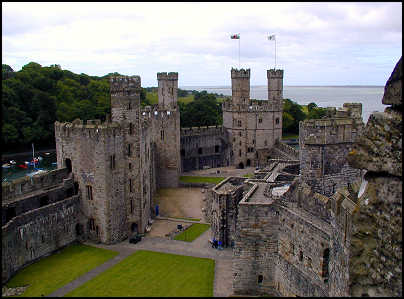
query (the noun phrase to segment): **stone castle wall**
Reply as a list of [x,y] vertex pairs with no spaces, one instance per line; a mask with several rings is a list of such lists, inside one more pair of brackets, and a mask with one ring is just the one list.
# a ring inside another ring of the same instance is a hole
[[17,216],[2,227],[2,284],[6,283],[13,274],[20,269],[38,259],[50,254],[56,250],[73,242],[77,239],[76,225],[78,224],[79,212],[79,195],[74,196],[66,199],[43,207],[32,210]]
[[181,159],[182,169],[184,172],[192,170],[228,166],[230,165],[229,156],[229,145],[226,130],[221,126],[202,127],[181,128]]
[[[279,217],[276,210],[272,204],[248,202],[244,199],[249,195],[246,195],[239,205],[238,210],[237,231],[233,253],[233,290],[234,294],[258,294],[271,293],[275,286],[276,279],[275,274],[278,256],[278,237]],[[249,190],[250,194],[254,192],[256,187]]]
[[89,122],[85,125],[79,120],[72,123],[55,123],[56,147],[58,167],[66,167],[66,161],[70,160],[74,179],[78,183],[81,197],[81,207],[85,217],[81,224],[87,229],[89,238],[95,241],[100,241],[106,243],[112,243],[122,240],[128,236],[128,229],[126,221],[125,187],[127,183],[124,170],[128,167],[124,156],[128,154],[124,138],[124,133],[120,125],[115,122],[111,123]]

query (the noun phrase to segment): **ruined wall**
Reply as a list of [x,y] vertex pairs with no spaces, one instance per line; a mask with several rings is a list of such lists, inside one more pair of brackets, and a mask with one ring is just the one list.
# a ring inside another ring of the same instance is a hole
[[[57,170],[54,170],[47,173],[39,174],[32,178],[39,182],[38,185],[45,182],[48,187],[40,190],[35,189],[34,191],[16,195],[2,200],[2,226],[14,217],[49,204],[57,202],[74,195],[76,191],[74,187],[72,178],[65,178],[60,182],[61,174],[65,173],[65,177],[67,177],[67,169],[61,169]],[[32,184],[31,179],[26,177],[19,180],[14,181],[10,184],[14,187],[21,186],[21,182]],[[51,184],[48,182],[50,181],[54,182]],[[17,187],[16,190],[21,190]]]
[[[329,258],[327,258],[327,251],[329,257],[330,243],[330,235],[331,231],[328,223],[317,218],[304,210],[297,208],[279,205],[279,258],[276,270],[276,288],[283,296],[328,296],[329,282],[328,277]],[[304,200],[311,201],[311,197]]]
[[208,191],[204,210],[208,221],[211,225],[212,237],[221,242],[224,247],[234,247],[235,237],[237,230],[236,226],[238,219],[238,204],[243,196],[244,187],[243,185],[247,178],[239,177],[228,177]]
[[230,148],[227,137],[226,130],[221,126],[202,127],[181,128],[181,167],[184,172],[194,170],[203,169],[207,167],[213,167],[211,168],[229,166],[229,148]]
[[316,192],[327,196],[331,196],[338,189],[357,179],[361,176],[360,170],[354,169],[348,165],[347,158],[348,153],[356,139],[361,133],[363,129],[363,123],[361,119],[352,117],[347,111],[342,109],[340,113],[345,113],[343,118],[335,118],[300,121],[299,136],[300,158],[301,164],[300,169],[303,180]]
[[77,236],[76,227],[79,216],[79,196],[76,195],[67,199],[27,212],[16,217],[2,227],[2,282],[3,284],[18,270],[36,260],[50,254],[54,251],[75,241]]
[[[278,236],[279,218],[276,208],[271,204],[264,203],[248,202],[243,199],[239,204],[239,208],[235,246],[233,250],[233,290],[234,294],[270,294],[275,287],[276,280],[275,276],[276,264],[278,257]],[[256,192],[253,186],[248,193]],[[248,194],[244,197],[248,198]]]
[[36,175],[29,177],[25,177],[19,178],[10,182],[2,182],[2,201],[12,200],[16,198],[20,197],[27,193],[33,192],[37,190],[42,190],[53,186],[62,183],[65,178],[67,177],[68,171],[66,168],[61,168],[49,172]]
[[401,57],[386,84],[382,103],[391,106],[386,108],[384,112],[376,112],[370,116],[363,134],[354,146],[348,157],[349,164],[353,167],[368,170],[362,182],[361,190],[356,197],[358,207],[352,212],[352,231],[349,262],[349,294],[353,296],[367,295],[372,296],[402,296],[402,97],[402,68]]

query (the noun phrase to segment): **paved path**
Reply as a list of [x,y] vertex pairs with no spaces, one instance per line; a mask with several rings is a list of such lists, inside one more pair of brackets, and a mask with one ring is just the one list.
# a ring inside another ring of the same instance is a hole
[[211,247],[208,241],[212,232],[209,229],[197,239],[190,243],[181,241],[173,240],[161,237],[144,237],[141,242],[134,244],[129,243],[128,240],[112,245],[86,243],[89,245],[101,248],[112,250],[119,252],[117,256],[76,279],[70,283],[50,294],[49,297],[59,297],[63,296],[74,289],[83,284],[138,250],[146,250],[190,256],[205,258],[210,258],[215,260],[215,267],[214,290],[213,296],[218,297],[226,297],[232,294],[232,248],[227,248],[220,251]]

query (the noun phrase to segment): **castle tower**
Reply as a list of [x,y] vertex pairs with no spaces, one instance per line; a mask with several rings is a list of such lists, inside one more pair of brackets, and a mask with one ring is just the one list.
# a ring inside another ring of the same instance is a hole
[[233,105],[242,104],[247,104],[249,99],[250,99],[250,69],[239,69],[241,70],[231,68],[232,90],[232,99]]
[[280,141],[282,137],[282,124],[283,102],[283,76],[284,70],[269,69],[271,70],[267,70],[268,90],[268,100],[272,105],[272,118],[272,142],[273,140],[272,146],[276,141],[276,140]]
[[117,76],[110,79],[111,107],[112,121],[122,122],[123,121],[134,122],[139,120],[140,95],[141,89],[141,81],[140,76]]
[[158,87],[158,102],[159,106],[166,108],[175,108],[177,105],[178,83],[178,73],[174,72],[167,73],[162,71],[161,73],[157,73]]
[[363,121],[359,114],[362,108],[360,103],[347,104],[347,102],[342,109],[335,110],[331,118],[306,120],[300,123],[299,127],[300,167],[300,173],[303,180],[316,192],[327,196],[331,196],[340,188],[360,178],[361,174],[360,170],[354,169],[348,165],[347,157],[352,148],[353,144],[361,133],[364,127]]
[[162,72],[157,74],[158,86],[158,103],[157,107],[153,107],[152,115],[153,131],[153,137],[156,147],[156,164],[157,168],[156,173],[157,177],[156,181],[158,188],[167,187],[177,187],[181,170],[180,147],[180,113],[177,103],[178,81],[178,73],[174,72],[167,73]]
[[283,70],[267,70],[268,86],[268,100],[256,100],[250,99],[250,69],[244,70],[231,69],[232,87],[232,100],[223,102],[223,125],[229,134],[230,139],[232,143],[232,149],[229,160],[232,165],[242,168],[246,166],[258,166],[261,161],[265,162],[270,150],[278,139],[280,141],[282,134],[282,122],[283,100],[282,96],[283,84]]

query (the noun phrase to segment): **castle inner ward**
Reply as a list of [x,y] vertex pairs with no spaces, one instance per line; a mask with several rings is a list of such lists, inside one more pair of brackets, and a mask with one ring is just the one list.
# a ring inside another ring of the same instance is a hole
[[[109,244],[121,242],[134,234],[148,232],[155,216],[155,193],[159,188],[179,187],[179,175],[185,171],[226,166],[241,168],[252,166],[257,168],[253,178],[229,177],[206,192],[204,214],[211,224],[212,236],[225,246],[233,248],[233,294],[276,294],[284,296],[343,296],[352,295],[350,259],[351,237],[354,233],[355,214],[367,193],[364,189],[366,167],[354,168],[348,160],[364,130],[361,104],[349,103],[338,109],[329,109],[327,118],[300,122],[299,151],[281,142],[282,132],[283,70],[267,70],[268,100],[250,100],[250,69],[231,69],[232,97],[223,102],[223,126],[180,128],[180,113],[177,103],[178,73],[158,73],[158,104],[141,108],[140,101],[141,80],[139,76],[110,77],[111,113],[104,122],[95,120],[55,123],[55,132],[58,169],[48,173],[3,184],[2,221],[2,283],[6,282],[22,267],[76,240],[87,240]],[[390,294],[386,285],[382,290],[378,294]]]

